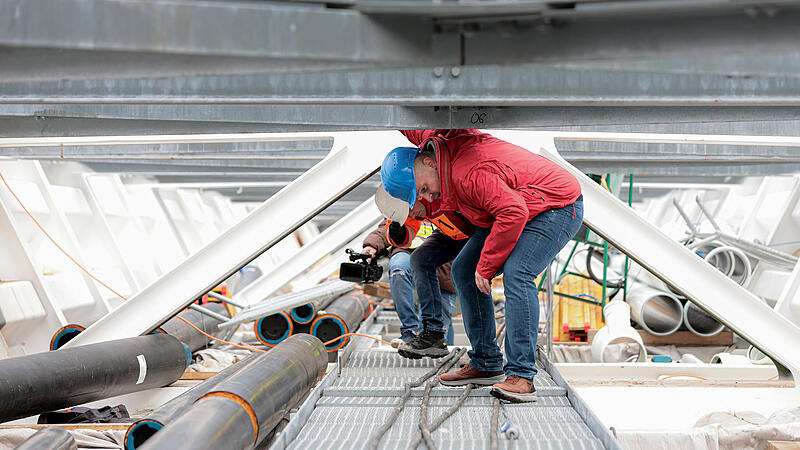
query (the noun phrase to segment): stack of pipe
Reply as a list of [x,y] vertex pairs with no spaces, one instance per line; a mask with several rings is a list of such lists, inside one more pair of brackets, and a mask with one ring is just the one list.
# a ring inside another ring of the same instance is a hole
[[[698,248],[707,251],[704,257],[705,261],[712,265],[738,284],[744,287],[748,284],[752,271],[752,267],[746,254],[738,248],[727,246],[711,246]],[[685,301],[683,315],[685,327],[697,336],[708,337],[714,336],[723,331],[724,325],[719,322],[696,305],[690,301]]]
[[[230,320],[219,325],[219,329],[231,329],[247,322],[254,321],[254,331],[258,339],[266,346],[273,347],[296,332],[307,332],[311,322],[319,311],[336,298],[342,294],[353,289],[353,283],[339,280],[331,280],[316,286],[300,291],[294,292],[271,298],[246,308]],[[293,320],[293,315],[297,316],[301,321]]]
[[[320,311],[322,311],[343,293],[352,290],[352,283],[334,280],[334,282],[276,298],[274,302],[280,302],[287,298],[292,298],[297,306],[265,316],[259,317],[254,324],[254,331],[256,336],[261,343],[269,347],[273,347],[293,334],[310,332],[311,324],[317,316]],[[305,299],[306,303],[297,303]]]
[[168,385],[178,380],[191,360],[191,354],[186,346],[173,337],[163,334],[153,334],[42,353],[0,360],[0,423],[97,400]]
[[[311,333],[323,342],[328,342],[338,337],[355,331],[359,325],[371,312],[371,298],[359,291],[354,290],[337,298],[314,321],[311,326]],[[349,336],[326,345],[327,352],[334,352],[342,348],[347,344]]]
[[198,399],[186,410],[147,440],[140,448],[144,450],[186,448],[197,449],[245,449],[259,445],[292,408],[297,406],[324,374],[328,359],[324,348],[318,339],[310,335],[295,335],[258,357],[225,379]]

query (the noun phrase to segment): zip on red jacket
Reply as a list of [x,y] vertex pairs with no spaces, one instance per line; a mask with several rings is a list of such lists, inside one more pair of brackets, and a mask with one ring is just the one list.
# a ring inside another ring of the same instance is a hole
[[413,144],[423,148],[432,145],[436,153],[443,210],[460,212],[473,225],[492,229],[485,242],[477,268],[477,273],[490,280],[499,271],[513,249],[526,224],[540,213],[570,205],[582,194],[578,180],[557,164],[544,157],[475,129],[455,129],[451,130],[409,130],[401,131]]

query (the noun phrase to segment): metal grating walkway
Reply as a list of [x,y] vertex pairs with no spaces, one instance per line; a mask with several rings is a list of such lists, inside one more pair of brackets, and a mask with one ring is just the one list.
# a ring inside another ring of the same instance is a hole
[[[404,390],[404,383],[416,379],[435,365],[434,361],[427,358],[420,360],[404,359],[391,349],[353,350],[340,374],[322,393],[307,421],[290,445],[289,449],[367,449],[370,435],[385,422]],[[539,367],[539,373],[534,381],[540,401],[530,404],[506,405],[510,420],[520,433],[520,440],[508,441],[500,434],[500,448],[531,449],[603,449],[603,445],[592,433],[568,400],[566,389],[557,385],[543,367]],[[493,399],[485,388],[474,390],[459,410],[444,422],[432,435],[438,449],[478,449],[489,448],[489,432]],[[383,437],[380,448],[393,449],[406,449],[418,428],[419,413],[423,387],[413,389],[405,408],[393,426]],[[434,419],[455,402],[463,389],[439,386],[430,393],[429,422]]]

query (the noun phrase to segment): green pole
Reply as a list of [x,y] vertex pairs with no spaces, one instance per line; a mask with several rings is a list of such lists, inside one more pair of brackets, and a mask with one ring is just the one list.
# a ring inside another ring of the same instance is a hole
[[[626,254],[625,261],[624,273],[623,284],[623,300],[627,301],[627,295],[628,293],[627,288],[627,284],[629,265],[629,258]],[[634,174],[630,174],[629,179],[628,206],[631,207],[632,205],[633,192],[634,182]]]

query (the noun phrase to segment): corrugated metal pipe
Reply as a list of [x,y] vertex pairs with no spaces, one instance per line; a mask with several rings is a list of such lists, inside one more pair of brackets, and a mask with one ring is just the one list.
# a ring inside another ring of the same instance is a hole
[[154,334],[41,353],[0,360],[0,422],[3,422],[80,404],[167,385],[180,378],[191,359],[191,354],[186,346],[173,337],[163,334]]
[[310,335],[295,335],[278,345],[223,381],[215,388],[201,397],[185,412],[145,442],[141,450],[188,448],[195,449],[241,449],[250,448],[257,445],[270,434],[272,430],[292,408],[299,404],[309,391],[324,375],[328,359],[324,348],[318,339]]

